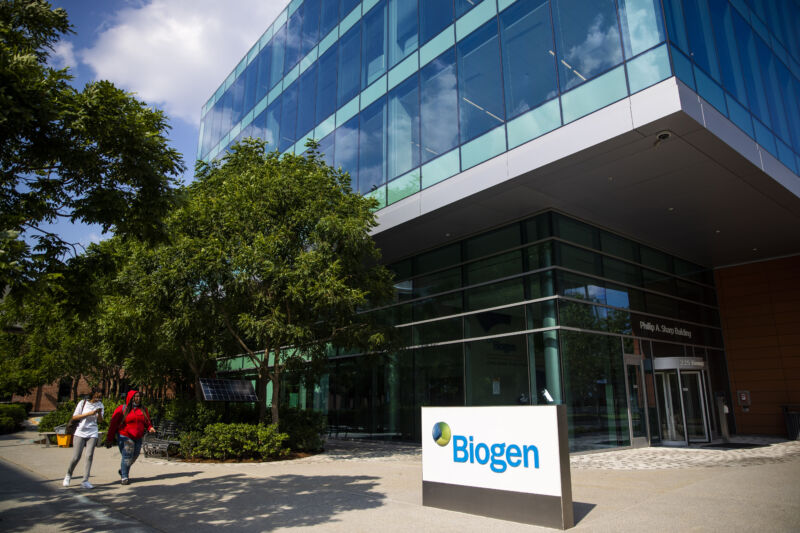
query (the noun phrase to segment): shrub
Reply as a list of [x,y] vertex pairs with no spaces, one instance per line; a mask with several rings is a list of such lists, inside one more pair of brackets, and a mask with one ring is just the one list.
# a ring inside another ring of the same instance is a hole
[[198,447],[203,434],[200,431],[182,432],[179,438],[180,441],[179,452],[183,458],[194,458],[198,457],[197,450]]
[[56,426],[62,425],[67,423],[71,417],[78,402],[70,401],[60,402],[55,410],[43,416],[39,424],[38,431],[41,432],[48,432],[53,431]]
[[288,434],[287,446],[292,450],[309,452],[322,450],[324,442],[321,435],[325,433],[327,426],[326,416],[318,411],[305,410],[289,407],[281,407],[279,424],[281,432]]
[[6,434],[15,431],[17,425],[11,417],[0,414],[0,434]]
[[286,455],[289,451],[282,445],[288,437],[285,433],[280,433],[275,425],[226,424],[216,423],[206,427],[203,434],[194,450],[195,457],[201,457],[220,460],[233,459],[257,459],[262,460],[279,458]]
[[217,410],[203,403],[199,403],[194,400],[180,399],[175,399],[165,405],[162,411],[161,420],[170,420],[175,422],[178,427],[186,431],[202,431],[209,425],[221,422],[222,416]]
[[27,418],[27,413],[23,405],[19,404],[0,404],[0,417],[7,417],[12,419],[17,427],[21,425],[23,421]]

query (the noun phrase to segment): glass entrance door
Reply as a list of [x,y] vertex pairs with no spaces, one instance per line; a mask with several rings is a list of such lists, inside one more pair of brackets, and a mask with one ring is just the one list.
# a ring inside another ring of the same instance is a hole
[[678,379],[678,371],[672,371],[656,372],[656,379],[657,393],[661,407],[661,435],[663,444],[686,444],[686,435],[684,427],[683,416],[681,404],[680,385]]
[[706,411],[704,403],[703,384],[700,372],[681,371],[681,375],[683,399],[683,405],[685,416],[685,425],[689,441],[709,441],[708,437],[706,419],[705,415]]
[[661,415],[660,423],[662,440],[665,445],[687,445],[693,441],[708,441],[707,411],[706,407],[702,375],[700,371],[677,370],[656,371],[656,386]]

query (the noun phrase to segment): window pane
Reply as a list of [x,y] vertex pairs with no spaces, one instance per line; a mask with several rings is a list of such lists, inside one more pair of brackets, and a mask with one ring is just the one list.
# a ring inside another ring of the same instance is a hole
[[272,40],[272,44],[271,48],[272,54],[270,68],[270,88],[274,87],[283,77],[284,58],[285,54],[286,30],[286,25],[284,25],[275,35]]
[[385,0],[372,9],[363,19],[363,28],[362,35],[363,39],[362,52],[363,57],[362,66],[362,90],[386,72],[386,16],[387,11]]
[[453,244],[423,254],[418,256],[414,257],[414,274],[418,275],[447,267],[455,265],[461,262],[461,252],[459,244]]
[[278,149],[279,140],[281,105],[282,99],[278,97],[266,110],[264,116],[264,121],[257,126],[261,128],[260,136],[268,143],[267,150],[272,151]]
[[521,250],[511,252],[470,263],[465,267],[466,281],[468,285],[476,284],[522,273],[522,259]]
[[299,86],[299,104],[297,114],[297,136],[306,135],[315,126],[315,104],[318,63],[316,61],[312,66],[307,69],[300,77],[298,82]]
[[340,8],[339,12],[340,16],[340,19],[344,19],[356,6],[360,4],[360,0],[340,0]]
[[421,345],[456,340],[463,338],[462,321],[461,317],[454,318],[414,325],[413,328],[413,345]]
[[747,102],[747,96],[739,60],[738,51],[731,12],[734,8],[725,0],[710,0],[709,5],[714,26],[715,35],[719,53],[722,81],[725,88],[733,94],[739,102]]
[[474,7],[481,3],[484,0],[455,0],[456,18],[459,18],[470,10]]
[[414,350],[414,375],[416,406],[464,406],[464,379],[463,348],[461,344],[454,344]]
[[465,241],[465,251],[467,259],[471,259],[481,257],[486,255],[515,247],[521,245],[520,227],[517,223],[512,225],[471,238]]
[[552,5],[559,64],[561,90],[567,90],[608,70],[623,61],[614,0],[597,0],[591,3],[591,9],[587,9],[585,0],[553,0]]
[[317,98],[316,107],[316,123],[318,124],[330,116],[336,110],[337,104],[336,94],[337,84],[338,45],[334,44],[318,61],[319,66]]
[[705,0],[684,0],[683,3],[687,32],[692,55],[694,60],[702,69],[716,80],[720,79],[709,10]]
[[358,192],[363,194],[373,190],[386,181],[385,163],[386,131],[386,98],[382,98],[368,107],[360,115],[360,136]]
[[464,322],[465,330],[464,337],[478,337],[503,334],[517,331],[521,331],[525,329],[525,321],[524,306],[505,308],[466,316]]
[[557,89],[553,37],[550,15],[549,2],[541,0],[520,0],[500,14],[500,28],[502,43],[502,56],[507,117],[512,117],[534,108],[540,103],[557,95]]
[[255,99],[256,103],[260,102],[267,94],[270,88],[270,68],[272,52],[272,47],[271,42],[259,52],[259,57],[253,62],[258,64],[258,75]]
[[768,125],[770,124],[765,92],[763,87],[758,55],[753,31],[747,23],[735,10],[732,12],[737,42],[739,43],[740,61],[743,70],[747,91],[750,111],[754,113],[761,121]]
[[339,0],[322,0],[321,13],[321,21],[320,36],[324,37],[338,24],[339,20],[338,12],[339,10]]
[[466,405],[517,405],[521,397],[527,398],[529,393],[527,357],[525,335],[516,336],[466,343],[465,348],[467,395]]
[[389,0],[389,66],[392,67],[416,49],[418,45],[418,3],[414,1],[402,0]]
[[282,101],[280,137],[279,150],[283,152],[293,145],[296,139],[297,103],[298,83],[293,83],[289,88],[284,91],[281,97]]
[[499,59],[500,55],[497,23],[494,18],[459,42],[457,46],[458,56],[458,65],[460,121],[460,136],[462,144],[504,123],[504,112],[501,75]]
[[388,173],[389,179],[399,176],[420,165],[420,135],[419,130],[420,124],[418,75],[413,75],[390,92],[388,98],[389,105],[388,148]]
[[317,43],[320,37],[319,33],[320,23],[320,0],[305,0],[303,6],[302,45],[300,57],[303,57],[310,52]]
[[299,61],[302,53],[302,21],[305,2],[289,18],[287,26],[284,75],[288,73]]
[[358,116],[353,118],[335,130],[335,148],[334,167],[340,167],[345,171],[350,173],[351,180],[351,184],[354,188],[357,184],[358,170]]
[[625,54],[629,58],[642,52],[665,40],[664,27],[661,12],[660,2],[656,0],[619,0],[619,10]]
[[458,123],[455,52],[452,48],[427,65],[420,71],[421,81],[422,162],[426,162],[450,150],[458,144]]
[[786,114],[783,106],[779,80],[778,79],[775,64],[778,60],[767,45],[761,39],[756,38],[757,47],[762,71],[764,86],[767,90],[767,101],[773,129],[783,140],[790,140],[786,118]]
[[523,279],[518,278],[475,288],[465,291],[465,295],[467,306],[467,310],[475,310],[519,302],[524,300]]
[[334,163],[334,134],[330,134],[326,136],[326,137],[319,141],[319,151],[324,162],[329,166],[333,167]]
[[425,0],[420,2],[420,42],[423,44],[435,36],[454,21],[453,0]]
[[257,102],[255,98],[256,92],[258,69],[258,62],[255,58],[248,66],[242,76],[244,79],[244,97],[243,108],[245,113],[252,109]]
[[421,297],[460,288],[461,286],[461,267],[456,267],[413,279],[413,293],[414,297]]
[[460,313],[463,311],[462,300],[462,294],[458,292],[424,300],[413,303],[413,319],[416,321],[426,320]]
[[357,24],[340,39],[339,46],[340,49],[338,71],[338,96],[337,101],[339,107],[345,104],[358,94],[360,86],[359,82],[360,64],[360,50],[361,42],[360,33],[361,25]]
[[245,83],[246,79],[244,75],[240,75],[234,82],[230,89],[232,93],[232,111],[231,124],[232,126],[238,123],[241,119],[244,113],[244,109]]

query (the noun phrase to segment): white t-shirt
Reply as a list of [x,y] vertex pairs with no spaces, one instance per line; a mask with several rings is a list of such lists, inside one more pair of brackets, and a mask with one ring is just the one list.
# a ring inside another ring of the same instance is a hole
[[[98,434],[97,415],[94,415],[83,418],[80,422],[74,434],[75,436],[85,438],[97,438]],[[81,400],[76,407],[73,416],[77,416],[86,413],[99,409],[102,416],[104,416],[104,407],[102,402],[92,402],[88,400]]]

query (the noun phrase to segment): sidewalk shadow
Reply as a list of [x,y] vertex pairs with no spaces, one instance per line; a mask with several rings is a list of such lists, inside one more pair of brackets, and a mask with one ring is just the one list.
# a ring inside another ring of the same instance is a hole
[[573,510],[574,524],[577,525],[596,507],[596,504],[587,503],[581,502],[573,502]]
[[199,530],[254,530],[261,531],[285,527],[307,527],[340,521],[336,516],[347,511],[371,509],[382,506],[386,495],[376,490],[378,477],[358,475],[322,475],[318,476],[286,475],[260,479],[248,477],[244,474],[231,474],[212,478],[207,478],[167,485],[150,485],[150,481],[161,478],[142,478],[141,483],[133,483],[128,490],[97,494],[97,500],[110,507],[166,531],[184,530],[190,528],[195,532]]

